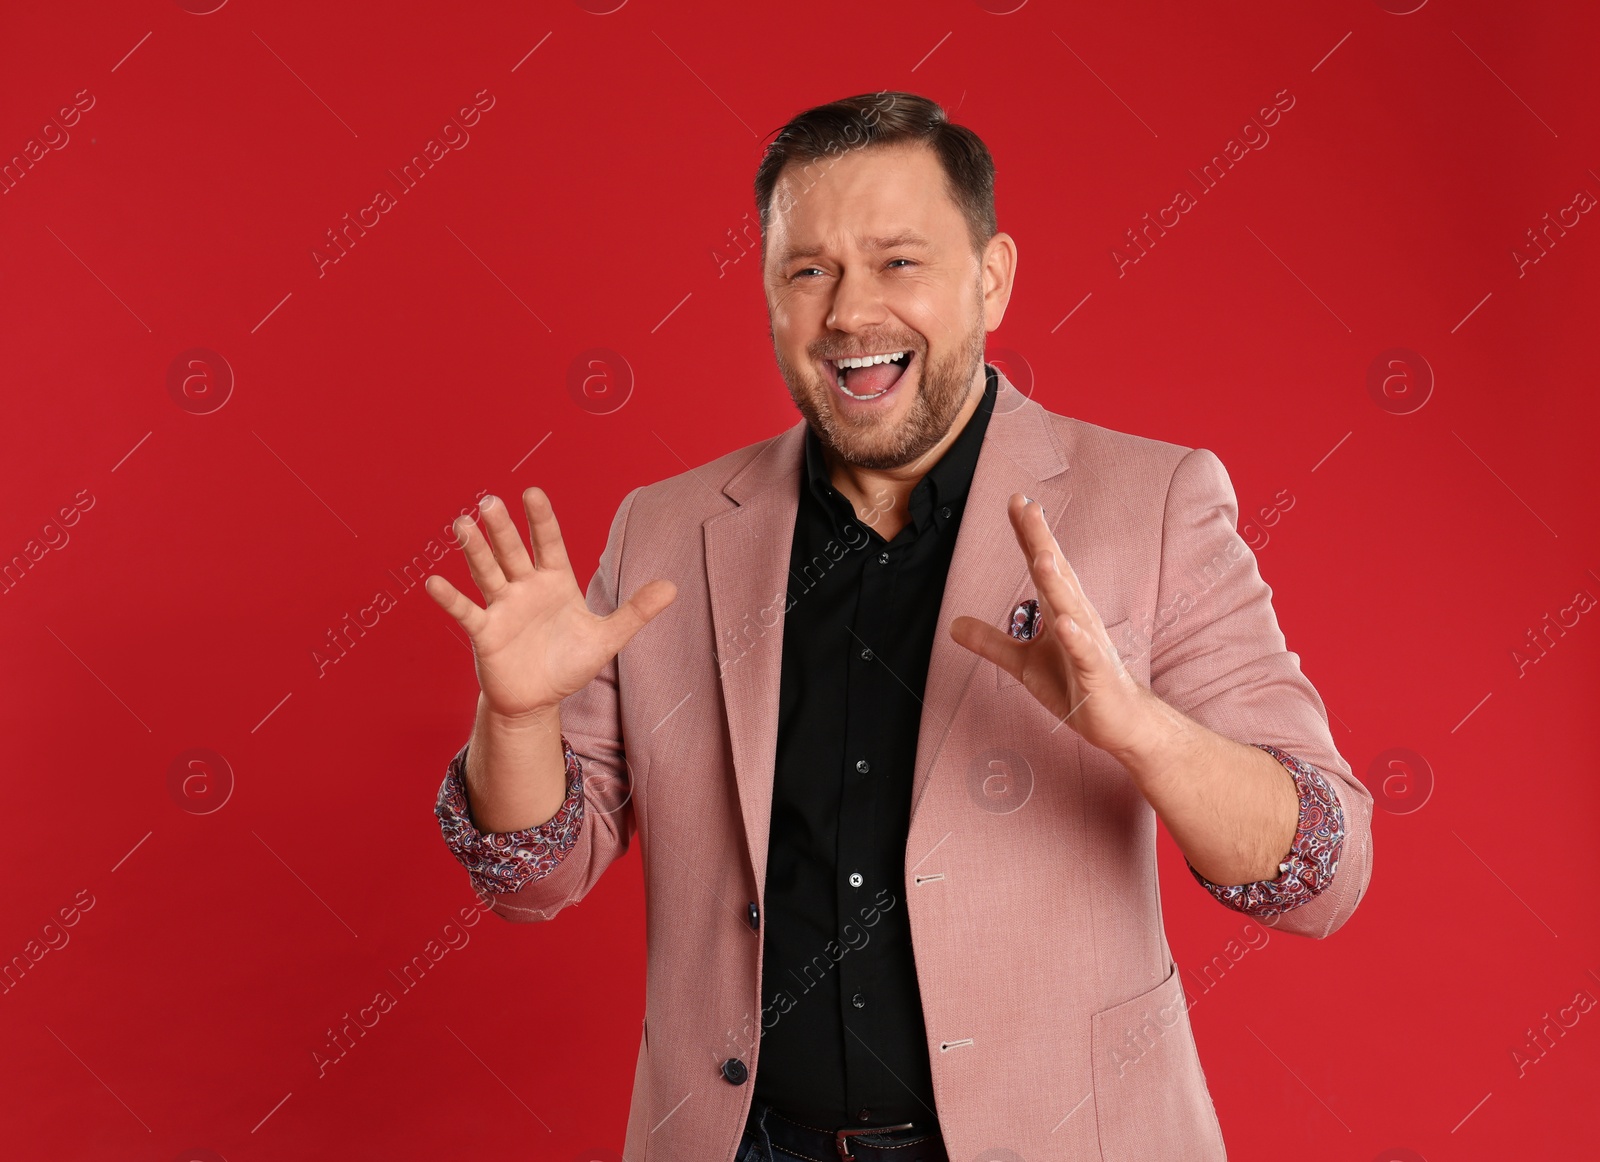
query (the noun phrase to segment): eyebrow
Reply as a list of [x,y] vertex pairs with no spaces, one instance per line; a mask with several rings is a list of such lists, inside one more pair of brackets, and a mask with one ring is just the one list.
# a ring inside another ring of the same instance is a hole
[[[927,238],[914,230],[904,230],[893,234],[863,239],[863,247],[870,252],[876,252],[907,247],[920,247],[925,249],[931,247],[933,243]],[[780,259],[780,264],[785,264],[803,258],[814,258],[824,253],[824,247],[817,245],[786,248]]]

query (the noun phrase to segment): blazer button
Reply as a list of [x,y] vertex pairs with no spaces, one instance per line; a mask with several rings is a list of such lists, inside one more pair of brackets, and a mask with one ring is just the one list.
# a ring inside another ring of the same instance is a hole
[[748,920],[749,924],[752,929],[759,929],[759,912],[757,904],[752,900],[748,905]]
[[734,1085],[741,1085],[747,1080],[748,1070],[744,1063],[738,1058],[729,1058],[722,1063],[721,1070],[722,1075],[727,1082]]

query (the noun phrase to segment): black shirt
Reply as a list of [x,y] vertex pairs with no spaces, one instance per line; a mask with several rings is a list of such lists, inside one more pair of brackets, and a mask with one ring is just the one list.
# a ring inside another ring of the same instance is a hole
[[869,511],[863,519],[833,486],[815,432],[806,432],[804,473],[793,539],[781,661],[780,706],[763,929],[762,1030],[754,1097],[825,1127],[863,1122],[934,1121],[934,1094],[904,891],[905,850],[922,699],[938,614],[965,501],[997,393],[996,372],[987,366],[984,396],[965,427],[909,495],[907,524],[888,542],[871,526],[882,518]]

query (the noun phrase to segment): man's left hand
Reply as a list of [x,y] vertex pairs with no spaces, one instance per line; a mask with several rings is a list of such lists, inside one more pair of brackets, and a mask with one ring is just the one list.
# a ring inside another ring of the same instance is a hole
[[1039,619],[1033,639],[1024,642],[976,617],[958,616],[951,625],[951,635],[959,643],[1015,676],[1040,703],[1079,733],[1089,743],[1119,758],[1139,750],[1159,722],[1155,696],[1127,672],[1099,615],[1088,599],[1050,530],[1040,504],[1019,493],[1011,495],[1007,511],[1030,570],[1039,602]]

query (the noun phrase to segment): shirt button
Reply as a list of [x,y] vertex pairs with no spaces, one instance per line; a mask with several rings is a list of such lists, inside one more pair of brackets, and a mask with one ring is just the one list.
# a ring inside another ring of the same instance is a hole
[[951,517],[951,510],[947,505],[941,509],[941,515],[947,519]]
[[860,657],[862,660],[869,661],[873,660],[873,651],[869,648],[863,648],[860,652]]
[[856,764],[857,771],[864,774],[868,773],[870,768],[866,759],[860,759]]
[[721,1064],[721,1074],[728,1083],[735,1085],[743,1084],[747,1080],[748,1070],[744,1063],[738,1058],[729,1058]]
[[857,993],[852,998],[852,1002],[853,1006],[859,1009],[864,1007],[866,1002],[862,994]]
[[752,929],[759,929],[759,911],[757,903],[752,901],[748,903],[748,920],[749,924]]
[[880,564],[887,564],[889,559],[889,555],[886,551],[881,553],[878,559]]
[[864,1108],[859,1110],[856,1116],[858,1121],[863,1122],[871,1121],[871,1113],[870,1109]]
[[849,877],[849,882],[852,887],[860,887],[863,882],[863,876],[858,872],[852,872]]

